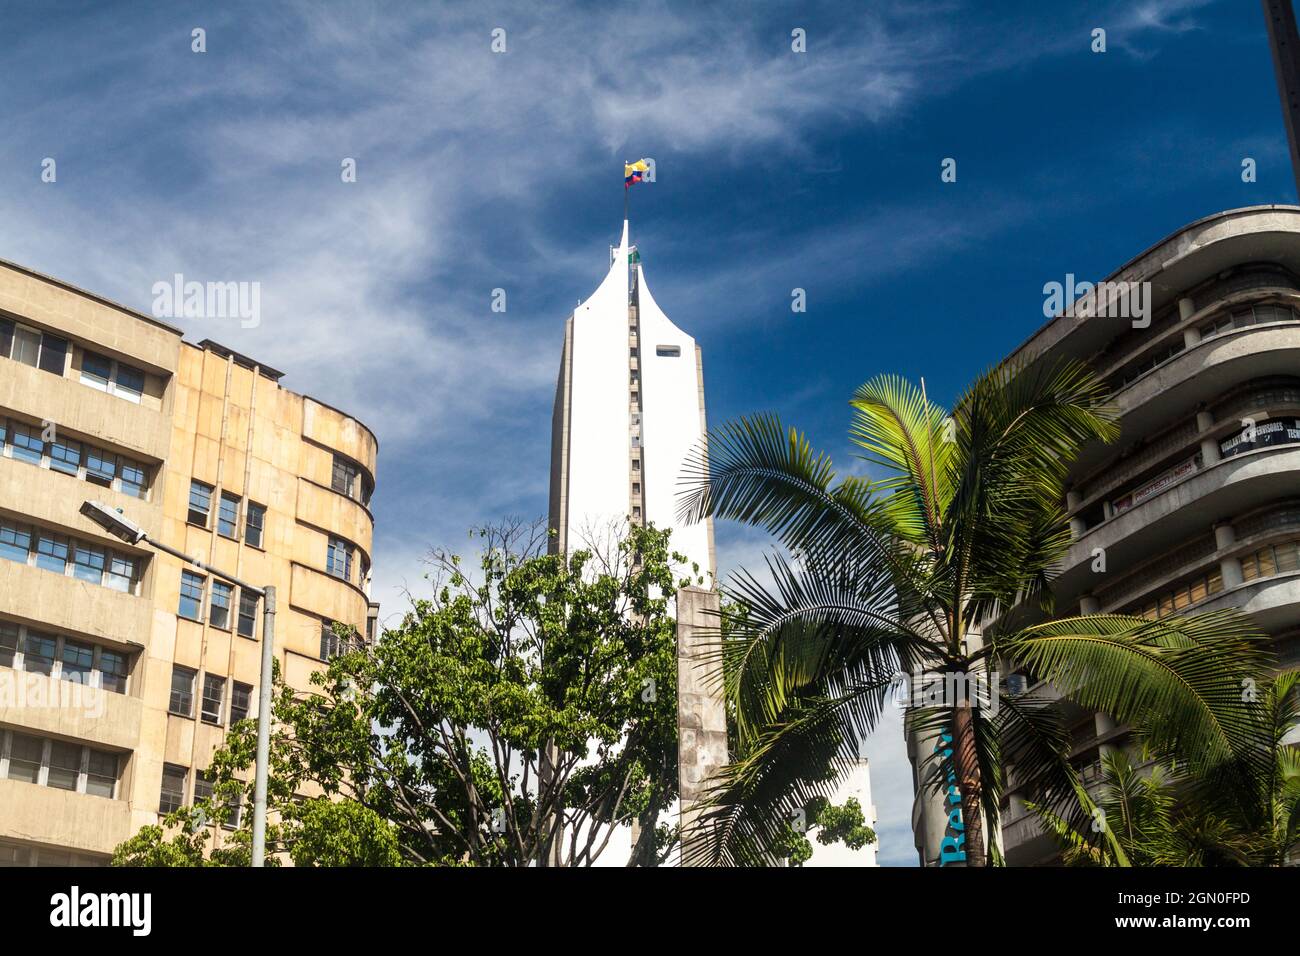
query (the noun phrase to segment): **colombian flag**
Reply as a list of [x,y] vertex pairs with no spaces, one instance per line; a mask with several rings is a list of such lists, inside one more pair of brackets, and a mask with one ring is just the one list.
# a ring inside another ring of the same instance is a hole
[[643,181],[643,174],[649,170],[648,163],[644,158],[632,163],[625,163],[625,190],[635,183],[639,183]]

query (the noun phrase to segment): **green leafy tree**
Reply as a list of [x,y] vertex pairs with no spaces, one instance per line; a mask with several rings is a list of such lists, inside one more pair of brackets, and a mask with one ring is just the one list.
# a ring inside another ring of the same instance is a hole
[[[770,585],[743,571],[729,589],[745,615],[721,626],[727,692],[737,724],[736,758],[720,775],[692,851],[697,862],[738,863],[779,856],[778,835],[793,810],[830,793],[838,770],[845,770],[862,737],[876,725],[895,674],[938,674],[967,680],[999,665],[1032,673],[1088,708],[1102,710],[1140,730],[1157,755],[1177,755],[1190,772],[1224,772],[1256,779],[1270,771],[1255,745],[1259,713],[1242,704],[1242,682],[1265,673],[1269,659],[1262,638],[1243,616],[1228,612],[1156,621],[1108,613],[1034,623],[1051,605],[1050,582],[1071,538],[1063,503],[1066,468],[1086,443],[1116,437],[1115,411],[1102,385],[1082,364],[1002,366],[977,378],[950,414],[901,377],[883,376],[864,384],[853,397],[851,439],[880,478],[836,477],[830,459],[773,416],[746,417],[711,431],[680,504],[683,521],[711,515],[749,523],[771,532],[794,559],[778,553],[769,558]],[[992,860],[984,827],[996,826],[1006,763],[1014,764],[1033,796],[1049,795],[1053,808],[1068,813],[1077,779],[1068,763],[1066,730],[1050,700],[1025,694],[1001,697],[996,714],[967,695],[909,711],[910,726],[951,736],[952,785],[960,798],[968,864],[982,867]],[[932,758],[920,770],[927,789],[949,785]]]
[[[690,579],[676,579],[672,568],[686,559],[669,551],[669,532],[635,527],[606,546],[549,555],[545,525],[511,524],[477,530],[483,553],[473,574],[458,555],[440,550],[430,554],[432,597],[414,600],[412,609],[372,647],[353,644],[312,679],[312,690],[301,694],[276,682],[269,799],[276,825],[268,829],[268,847],[302,865],[591,865],[620,825],[640,825],[628,865],[662,863],[678,841],[676,827],[664,817],[677,797],[675,620],[670,611],[670,596]],[[119,863],[196,862],[204,842],[190,814],[181,812],[166,820],[172,834],[150,827],[119,848]],[[256,725],[248,720],[233,728],[213,762],[217,803],[250,796]],[[208,860],[230,860],[234,850],[208,854]]]

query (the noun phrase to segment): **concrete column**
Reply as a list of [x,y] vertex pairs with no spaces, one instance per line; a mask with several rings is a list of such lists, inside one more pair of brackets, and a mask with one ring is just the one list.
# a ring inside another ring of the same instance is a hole
[[[1220,560],[1220,569],[1225,589],[1242,584],[1244,580],[1239,559],[1235,557],[1226,557]],[[1216,550],[1222,550],[1231,546],[1236,542],[1235,530],[1230,523],[1221,523],[1214,526]]]
[[690,849],[701,837],[692,827],[699,815],[698,804],[705,798],[713,771],[727,763],[727,732],[721,662],[716,653],[720,637],[720,598],[717,591],[691,587],[677,591],[677,642],[680,805],[683,860],[689,855]]
[[[1201,342],[1201,334],[1198,328],[1188,327],[1183,330],[1183,335],[1185,348],[1190,349]],[[1185,320],[1195,313],[1194,302],[1189,298],[1185,297],[1180,299],[1178,303],[1180,320]]]
[[1086,527],[1082,519],[1073,515],[1082,503],[1082,495],[1076,491],[1071,490],[1066,492],[1066,504],[1067,512],[1070,516],[1068,520],[1070,529],[1074,538],[1080,538],[1086,531]]
[[1099,614],[1101,609],[1099,600],[1094,596],[1090,594],[1085,594],[1080,597],[1080,613],[1086,615]]
[[[1207,436],[1200,441],[1200,446],[1203,467],[1207,467],[1221,460],[1221,453],[1218,441]],[[1213,415],[1207,411],[1201,411],[1197,413],[1196,420],[1198,431],[1204,433],[1215,425]]]
[[[1100,737],[1115,730],[1118,725],[1111,716],[1102,712],[1095,712],[1094,721],[1096,735]],[[1115,744],[1103,743],[1099,745],[1099,754],[1103,758],[1116,750]]]

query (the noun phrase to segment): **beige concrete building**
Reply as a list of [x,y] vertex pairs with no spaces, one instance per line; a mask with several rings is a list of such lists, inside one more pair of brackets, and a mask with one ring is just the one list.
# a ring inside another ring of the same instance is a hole
[[372,638],[375,609],[368,599],[373,523],[368,504],[374,488],[377,442],[370,430],[351,416],[279,385],[281,373],[207,340],[192,345],[174,327],[15,265],[0,265],[0,865],[103,864],[117,843],[204,791],[203,773],[231,722],[256,713],[262,621],[252,599],[163,553],[124,545],[78,513],[83,500],[101,500],[144,528],[150,536],[257,586],[274,585],[278,592],[275,655],[289,684],[301,687],[334,649],[328,625],[339,621]]

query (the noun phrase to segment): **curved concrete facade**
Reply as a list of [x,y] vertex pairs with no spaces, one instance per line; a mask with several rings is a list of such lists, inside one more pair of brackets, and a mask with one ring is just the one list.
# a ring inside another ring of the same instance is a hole
[[[280,373],[212,342],[185,343],[179,330],[18,266],[0,263],[0,491],[0,807],[0,864],[99,863],[140,826],[158,822],[168,786],[187,803],[232,720],[255,715],[262,615],[241,617],[238,589],[225,594],[210,575],[183,581],[187,567],[170,556],[108,537],[78,512],[83,500],[98,500],[120,510],[154,538],[257,586],[277,587],[276,657],[289,684],[302,688],[332,648],[322,638],[322,627],[337,621],[367,635],[374,608],[367,596],[374,533],[368,500],[374,487],[378,445],[371,431],[351,416],[280,386]],[[28,364],[6,343],[16,330],[42,345],[40,364]],[[106,387],[87,374],[97,363],[110,362],[113,383]],[[207,491],[206,514],[192,511],[194,481]]]
[[[1293,663],[1300,655],[1300,409],[1300,207],[1266,206],[1227,211],[1192,223],[1128,263],[1107,280],[1151,283],[1151,325],[1137,329],[1126,320],[1076,316],[1071,309],[1039,331],[1014,356],[1028,362],[1068,356],[1088,361],[1112,385],[1121,416],[1121,437],[1114,444],[1090,446],[1072,468],[1066,501],[1075,538],[1055,584],[1059,613],[1110,611],[1157,617],[1228,607],[1242,608],[1275,640],[1280,658]],[[1074,719],[1072,758],[1087,783],[1100,778],[1100,757],[1110,749],[1130,746],[1127,730],[1106,716],[1069,708],[1063,711]],[[1003,845],[1010,864],[1051,862],[1055,849],[1013,790],[1004,808]]]
[[[1115,443],[1090,445],[1071,467],[1065,501],[1075,539],[1054,582],[1057,613],[1122,612],[1156,617],[1231,606],[1244,609],[1273,638],[1284,663],[1300,659],[1300,207],[1262,206],[1227,211],[1193,222],[1114,271],[1105,281],[1147,284],[1150,310],[1145,319],[1100,317],[1072,304],[1013,352],[1012,361],[1051,362],[1066,357],[1085,361],[1111,385],[1120,414],[1121,435]],[[1072,760],[1090,786],[1099,779],[1101,755],[1130,743],[1126,728],[1063,700],[1059,704],[1072,729]],[[1012,789],[1002,808],[1001,848],[1012,865],[1051,862],[1055,846],[1026,811],[1011,768]],[[946,808],[933,796],[917,794],[912,818],[922,865],[936,865]],[[924,742],[912,740],[908,749],[916,762]]]

